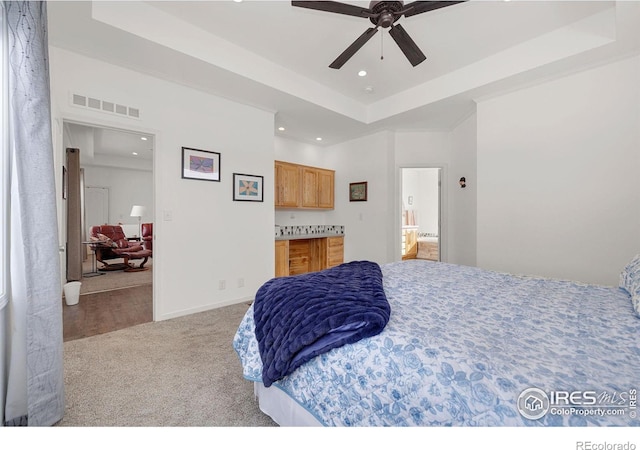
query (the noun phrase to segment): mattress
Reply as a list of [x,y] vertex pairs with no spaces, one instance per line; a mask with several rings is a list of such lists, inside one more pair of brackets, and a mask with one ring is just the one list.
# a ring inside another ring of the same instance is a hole
[[[379,335],[334,349],[311,360],[269,388],[279,390],[288,397],[289,406],[296,405],[323,426],[640,426],[631,398],[636,395],[640,370],[640,320],[633,312],[630,295],[623,289],[582,284],[569,281],[512,275],[475,268],[422,260],[408,260],[382,266],[384,288],[391,307],[390,321]],[[260,383],[261,363],[253,330],[251,307],[239,327],[234,342],[246,379]],[[275,419],[282,425],[296,424],[297,413],[288,417]],[[539,418],[532,413],[544,399]]]

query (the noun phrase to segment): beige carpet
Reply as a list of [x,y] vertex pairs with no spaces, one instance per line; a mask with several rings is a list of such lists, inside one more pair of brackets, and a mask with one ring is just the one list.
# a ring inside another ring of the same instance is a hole
[[[96,276],[87,275],[93,271],[91,258],[83,263],[83,276],[81,283],[80,295],[117,289],[142,285],[152,283],[152,276],[153,260],[151,257],[144,266],[149,268],[148,270],[136,272],[126,272],[122,270],[98,272],[104,274]],[[141,261],[135,260],[136,266]],[[97,266],[102,267],[102,263],[97,263]],[[113,260],[114,264],[121,261]]]
[[65,417],[56,425],[66,427],[141,427],[278,426],[260,411],[254,399],[252,383],[243,378],[240,362],[232,344],[234,333],[249,305],[243,303],[170,320],[139,325],[122,330],[64,343],[64,359],[66,402]]

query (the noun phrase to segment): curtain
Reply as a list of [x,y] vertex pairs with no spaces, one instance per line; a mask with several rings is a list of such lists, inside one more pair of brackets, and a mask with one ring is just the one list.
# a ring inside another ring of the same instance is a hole
[[3,1],[3,12],[8,33],[8,93],[2,93],[8,96],[10,172],[10,286],[5,335],[7,348],[5,364],[7,373],[6,394],[3,407],[5,425],[45,426],[54,424],[62,418],[64,409],[62,322],[62,307],[56,207],[56,195],[51,127],[46,2],[16,1]]

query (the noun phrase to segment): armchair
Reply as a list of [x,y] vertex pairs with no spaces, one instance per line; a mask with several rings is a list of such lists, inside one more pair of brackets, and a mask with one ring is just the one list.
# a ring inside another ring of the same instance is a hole
[[[131,242],[127,240],[121,226],[115,225],[92,226],[90,239],[96,243],[91,245],[96,254],[96,260],[101,262],[105,266],[99,270],[123,270],[127,271],[136,270],[145,270],[144,265],[151,255],[151,251],[145,249],[137,242]],[[129,262],[136,259],[144,259],[138,267],[135,267]],[[124,263],[108,263],[107,260],[122,259]]]
[[153,239],[153,223],[141,223],[141,231],[142,243],[145,249],[152,251]]

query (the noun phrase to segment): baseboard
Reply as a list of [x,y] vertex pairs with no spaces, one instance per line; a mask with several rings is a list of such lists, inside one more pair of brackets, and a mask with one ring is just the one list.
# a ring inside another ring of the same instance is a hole
[[202,312],[242,303],[246,302],[248,303],[254,301],[254,296],[236,299],[228,300],[221,302],[215,304],[205,305],[198,307],[174,312],[162,315],[154,320],[157,322]]

